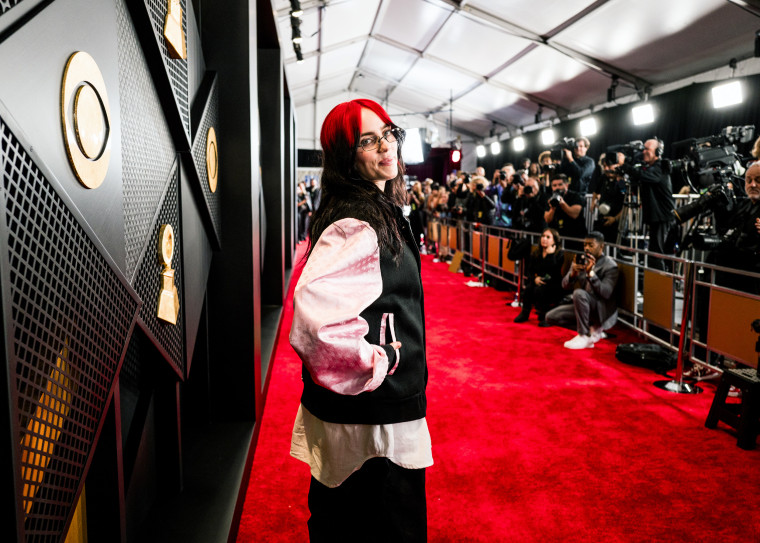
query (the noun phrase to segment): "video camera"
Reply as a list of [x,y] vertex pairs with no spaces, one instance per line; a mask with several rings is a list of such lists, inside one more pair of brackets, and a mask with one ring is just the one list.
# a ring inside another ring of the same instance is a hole
[[610,146],[605,150],[604,164],[611,165],[617,164],[617,153],[621,153],[625,156],[624,161],[617,169],[617,173],[626,176],[626,181],[637,181],[638,179],[640,170],[643,165],[643,155],[644,145],[641,140],[636,140],[628,143]]
[[550,155],[552,160],[562,161],[564,150],[573,151],[576,145],[576,139],[572,138],[565,137],[555,143],[550,149]]

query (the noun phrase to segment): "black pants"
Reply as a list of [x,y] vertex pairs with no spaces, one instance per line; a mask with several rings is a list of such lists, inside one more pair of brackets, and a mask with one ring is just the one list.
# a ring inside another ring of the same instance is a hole
[[308,497],[308,503],[311,516],[308,522],[310,542],[371,542],[384,543],[427,542],[427,528],[425,486],[425,469],[406,469],[396,465],[386,458],[374,458],[365,462],[362,467],[336,488],[328,488],[312,477]]
[[[535,282],[525,286],[522,292],[522,299],[523,307],[522,312],[529,313],[534,306],[540,319],[543,319],[548,310],[557,304],[561,298],[562,291],[551,285],[535,285]],[[528,278],[526,281],[530,281]]]
[[[668,246],[667,237],[673,225],[673,222],[664,221],[662,222],[651,222],[649,225],[649,240],[648,251],[653,253],[670,254],[673,248]],[[668,263],[659,258],[650,256],[648,259],[648,267],[650,268],[664,271],[670,267]]]

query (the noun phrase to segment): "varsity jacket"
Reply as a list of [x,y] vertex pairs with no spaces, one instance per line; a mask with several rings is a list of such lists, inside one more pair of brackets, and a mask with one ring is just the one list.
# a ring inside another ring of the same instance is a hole
[[[301,402],[313,414],[324,421],[347,424],[387,424],[416,420],[425,417],[427,373],[425,342],[423,295],[420,273],[420,257],[408,222],[398,208],[396,221],[405,241],[400,265],[378,248],[377,234],[367,222],[349,217],[338,220],[324,230],[314,247],[295,289],[293,322],[289,341],[303,362],[302,375],[304,386]],[[403,346],[397,351],[388,344],[399,340]]]

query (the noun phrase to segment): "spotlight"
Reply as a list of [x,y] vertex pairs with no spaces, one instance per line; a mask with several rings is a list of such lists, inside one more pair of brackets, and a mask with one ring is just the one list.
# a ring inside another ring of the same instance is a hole
[[717,109],[741,103],[743,101],[742,88],[739,81],[733,81],[713,87],[712,92],[713,107]]
[[513,149],[517,152],[523,151],[525,148],[525,141],[523,137],[519,136],[513,139]]
[[477,145],[476,148],[476,154],[478,158],[482,158],[486,156],[486,149],[484,145]]
[[298,18],[291,16],[292,40],[293,44],[300,44],[302,40],[300,28],[301,20]]
[[555,134],[553,129],[547,129],[541,132],[541,140],[544,145],[551,145],[555,142],[556,138]]
[[451,162],[456,164],[460,162],[461,160],[461,151],[457,149],[454,149],[451,153]]
[[301,49],[300,44],[298,43],[294,43],[293,47],[296,55],[297,63],[299,64],[303,63],[304,59]]
[[634,125],[639,125],[648,124],[654,121],[654,112],[653,108],[651,104],[645,104],[640,106],[635,107],[632,109],[633,121]]
[[589,136],[593,135],[597,133],[597,129],[596,120],[593,116],[580,120],[580,132],[582,136]]
[[616,98],[616,89],[619,83],[619,76],[612,76],[611,84],[607,92],[607,102],[614,102]]
[[299,18],[303,15],[303,10],[301,9],[300,2],[299,0],[291,0],[290,2],[291,6],[291,10],[290,14],[292,17]]
[[491,154],[494,155],[499,155],[501,151],[501,146],[499,141],[493,141],[490,146]]
[[535,124],[540,124],[543,110],[543,106],[539,104],[539,106],[537,112],[535,116]]

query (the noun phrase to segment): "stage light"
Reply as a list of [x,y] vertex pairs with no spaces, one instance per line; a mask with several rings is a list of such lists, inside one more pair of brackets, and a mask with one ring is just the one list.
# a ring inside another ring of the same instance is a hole
[[304,58],[301,49],[300,44],[294,43],[293,45],[296,56],[297,62],[297,64],[302,64],[304,60]]
[[460,162],[461,160],[461,151],[457,149],[456,149],[451,152],[451,162],[456,164]]
[[493,141],[490,146],[491,154],[494,155],[499,155],[501,151],[501,146],[499,141]]
[[597,129],[596,120],[593,116],[580,120],[580,132],[582,136],[589,136],[593,135],[597,133]]
[[551,145],[556,141],[556,137],[553,129],[546,129],[541,132],[541,140],[544,145]]
[[486,156],[486,149],[484,145],[477,145],[476,148],[476,154],[478,158],[482,158]]
[[302,40],[300,29],[300,25],[296,24],[292,25],[292,42],[295,44],[300,44]]
[[712,91],[713,107],[717,109],[741,103],[743,99],[741,83],[738,81],[733,81],[713,87]]
[[639,125],[648,124],[654,121],[654,110],[651,104],[645,104],[640,106],[634,107],[632,110],[633,121],[634,125]]
[[513,149],[518,152],[523,151],[525,148],[525,141],[523,137],[519,136],[513,139]]
[[420,129],[411,129],[406,131],[405,140],[403,146],[404,162],[408,164],[418,164],[424,162],[424,157],[420,131]]

